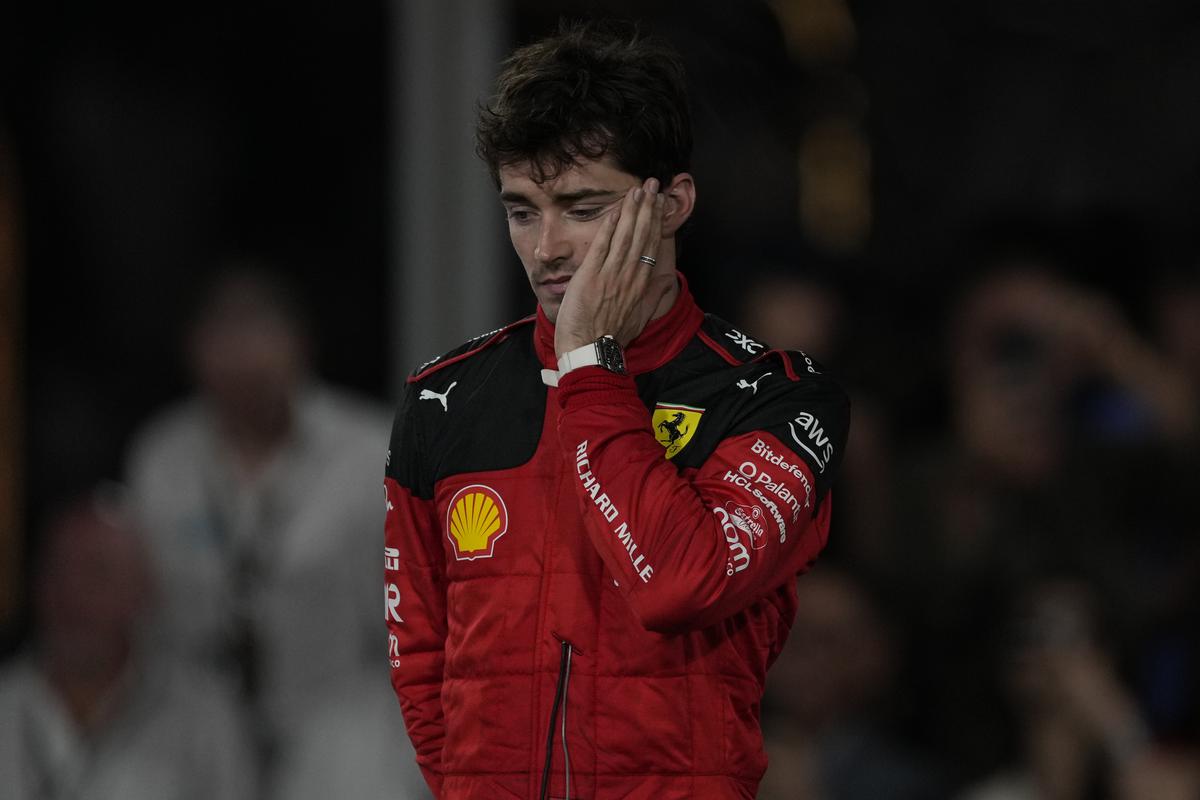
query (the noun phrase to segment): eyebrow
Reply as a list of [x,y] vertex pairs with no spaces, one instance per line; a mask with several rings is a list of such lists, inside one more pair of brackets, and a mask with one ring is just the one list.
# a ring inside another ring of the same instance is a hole
[[[551,194],[551,199],[557,204],[567,205],[589,199],[614,198],[622,193],[615,190],[594,188],[583,188],[570,192]],[[522,203],[531,204],[527,196],[519,192],[507,190],[500,194],[501,201],[509,203]]]

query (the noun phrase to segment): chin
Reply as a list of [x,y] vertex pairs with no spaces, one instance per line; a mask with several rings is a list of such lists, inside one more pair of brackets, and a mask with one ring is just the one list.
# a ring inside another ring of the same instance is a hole
[[557,314],[561,305],[561,300],[555,299],[541,302],[541,307],[545,315],[551,323],[556,323],[557,319]]

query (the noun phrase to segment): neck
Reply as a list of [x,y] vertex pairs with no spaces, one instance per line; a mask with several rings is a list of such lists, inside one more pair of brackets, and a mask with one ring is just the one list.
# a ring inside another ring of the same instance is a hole
[[243,474],[251,479],[258,474],[285,443],[292,433],[294,421],[294,412],[290,403],[283,402],[267,413],[258,414],[252,417],[245,415],[223,415],[219,422],[221,436]]
[[1029,761],[1034,778],[1042,797],[1052,800],[1074,800],[1082,796],[1087,784],[1088,770],[1088,747],[1070,721],[1054,716],[1035,721],[1028,733]]
[[648,319],[653,321],[666,315],[674,305],[680,293],[680,286],[676,276],[675,244],[673,239],[667,239],[662,244],[650,280],[648,296],[654,296],[653,288],[658,285],[666,284],[666,289],[656,302],[655,306]]
[[673,238],[663,241],[651,281],[669,281],[669,287],[665,293],[658,302],[655,309],[650,318],[652,320],[662,317],[672,308],[680,292],[680,286],[676,276],[677,271],[675,242]]
[[96,727],[104,714],[106,704],[105,699],[111,695],[121,680],[131,660],[131,648],[123,645],[113,658],[92,659],[85,665],[65,664],[53,659],[43,661],[43,672],[48,682],[63,702],[73,721],[84,730]]
[[679,295],[679,286],[673,274],[669,278],[670,282],[670,286],[662,296],[656,305],[650,317],[651,321],[658,319],[666,315],[671,309],[675,303]]

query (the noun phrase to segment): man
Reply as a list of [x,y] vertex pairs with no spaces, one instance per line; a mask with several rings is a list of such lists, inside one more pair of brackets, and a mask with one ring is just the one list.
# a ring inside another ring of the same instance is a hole
[[278,275],[250,262],[236,262],[213,279],[188,330],[188,358],[198,393],[165,410],[138,433],[130,450],[129,475],[137,510],[149,535],[153,568],[165,592],[155,627],[160,646],[210,670],[239,689],[253,715],[257,745],[268,766],[267,785],[275,782],[274,765],[293,758],[290,748],[326,701],[374,683],[367,656],[378,648],[378,589],[361,581],[367,565],[377,557],[382,517],[377,485],[366,479],[384,453],[381,438],[389,427],[386,412],[318,379],[310,365],[304,312],[292,289]]
[[155,594],[143,544],[115,491],[99,491],[55,512],[43,534],[33,578],[34,627],[29,649],[0,672],[0,775],[4,776],[0,795],[8,800],[249,800],[255,793],[255,768],[247,753],[246,733],[230,695],[199,672],[165,659],[141,642],[142,626]]
[[537,315],[482,336],[423,367],[411,378],[395,422],[388,459],[385,573],[392,678],[420,764],[435,795],[444,798],[751,798],[765,767],[758,713],[767,667],[778,653],[795,610],[795,576],[809,567],[824,544],[829,524],[829,486],[843,450],[849,413],[845,396],[803,353],[780,353],[697,308],[676,265],[676,235],[693,210],[697,190],[688,169],[691,137],[682,70],[675,53],[649,39],[582,25],[516,52],[500,77],[497,96],[479,118],[479,151],[496,177],[512,240],[539,303]]

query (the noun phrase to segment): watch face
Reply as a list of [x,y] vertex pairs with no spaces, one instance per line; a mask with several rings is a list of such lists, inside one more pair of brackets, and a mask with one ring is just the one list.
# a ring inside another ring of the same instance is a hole
[[614,373],[624,375],[626,371],[622,349],[614,338],[606,336],[596,342],[598,354],[600,359],[600,366]]

